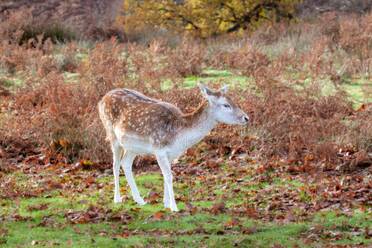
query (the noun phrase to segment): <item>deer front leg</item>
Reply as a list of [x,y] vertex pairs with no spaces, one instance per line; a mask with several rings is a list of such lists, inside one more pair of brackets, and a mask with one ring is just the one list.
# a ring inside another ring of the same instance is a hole
[[133,153],[129,151],[126,151],[122,159],[122,167],[124,171],[127,181],[131,190],[131,193],[134,200],[136,202],[140,205],[142,205],[146,204],[146,203],[142,197],[141,197],[138,189],[133,176],[132,167],[134,159],[136,155]]
[[172,211],[178,211],[178,210],[174,196],[172,181],[173,181],[171,167],[171,165],[168,158],[166,154],[162,153],[157,153],[156,156],[158,163],[163,175],[164,179],[164,201],[165,207],[169,207]]
[[164,207],[167,208],[171,208],[170,205],[170,199],[168,187],[165,179],[164,182],[164,195],[163,199]]
[[112,146],[113,158],[113,164],[114,184],[114,203],[118,203],[122,202],[122,199],[120,195],[119,174],[120,176],[120,157],[122,150],[122,149],[118,143],[117,142],[113,142]]

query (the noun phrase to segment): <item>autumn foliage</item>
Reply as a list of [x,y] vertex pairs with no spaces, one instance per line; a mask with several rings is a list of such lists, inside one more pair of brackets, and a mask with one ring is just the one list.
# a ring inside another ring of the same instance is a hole
[[219,0],[207,1],[192,0],[186,1],[171,1],[173,0],[157,1],[147,0],[145,1],[124,1],[123,9],[125,16],[119,17],[119,21],[123,22],[127,31],[135,29],[144,29],[146,25],[162,27],[167,29],[181,31],[186,31],[201,37],[207,37],[221,34],[241,31],[249,29],[252,30],[256,28],[261,24],[265,22],[273,22],[284,19],[292,19],[295,7],[298,1],[286,1],[288,0],[272,1],[242,0],[238,1],[234,0],[224,1]]
[[[318,22],[306,22],[294,25],[282,24],[264,26],[253,35],[244,37],[226,36],[205,41],[192,40],[182,36],[174,47],[174,40],[160,39],[153,40],[150,44],[120,43],[115,39],[95,43],[89,47],[84,47],[73,41],[59,47],[41,37],[32,41],[34,45],[12,43],[12,36],[0,46],[1,69],[10,75],[22,71],[24,85],[15,90],[2,101],[3,110],[1,135],[7,139],[26,139],[57,154],[62,153],[71,161],[81,158],[110,162],[110,155],[97,114],[96,103],[108,90],[118,87],[134,88],[147,94],[176,104],[185,111],[190,111],[201,101],[197,91],[182,88],[183,77],[194,75],[204,77],[203,70],[207,68],[227,69],[254,80],[254,86],[246,88],[232,87],[231,94],[253,118],[251,127],[244,131],[243,136],[237,134],[235,128],[222,126],[212,135],[214,139],[222,139],[224,146],[218,148],[227,154],[237,148],[236,144],[243,140],[243,145],[237,150],[257,156],[264,161],[279,157],[302,164],[310,156],[316,161],[337,164],[340,160],[337,152],[343,149],[350,149],[354,152],[361,151],[371,152],[370,114],[371,108],[367,106],[356,112],[341,86],[347,78],[356,75],[370,75],[372,48],[369,34],[371,15],[349,18],[326,14]],[[322,85],[315,81],[329,78],[334,93],[324,94]],[[294,45],[291,49],[282,48],[282,39]],[[297,81],[287,76],[294,70],[299,73]],[[171,90],[163,91],[165,81],[170,85]],[[303,83],[306,78],[315,79],[308,83]],[[343,63],[343,67],[336,67],[339,60]],[[320,24],[325,21],[329,22],[328,27]],[[369,92],[365,90],[367,100]],[[337,61],[331,60],[337,56]]]

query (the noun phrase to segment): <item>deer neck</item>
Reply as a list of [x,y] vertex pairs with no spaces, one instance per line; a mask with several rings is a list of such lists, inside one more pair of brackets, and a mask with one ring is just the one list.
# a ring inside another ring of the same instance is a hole
[[197,127],[204,130],[205,128],[208,133],[217,123],[217,122],[213,115],[212,111],[207,101],[203,101],[192,113],[186,114],[183,117],[185,121],[184,124],[185,122],[184,128],[187,129],[193,129]]
[[216,125],[218,121],[214,117],[211,109],[207,102],[203,102],[193,113],[187,114],[183,116],[184,120],[184,125],[180,131],[178,138],[176,142],[179,143],[180,149],[185,150],[193,145],[197,143],[205,137]]

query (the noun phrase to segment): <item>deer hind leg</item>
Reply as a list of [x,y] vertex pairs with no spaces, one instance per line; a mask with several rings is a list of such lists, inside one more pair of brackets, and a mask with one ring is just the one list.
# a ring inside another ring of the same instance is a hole
[[141,197],[138,189],[133,176],[132,167],[134,159],[136,155],[132,152],[128,151],[126,151],[122,159],[122,167],[124,171],[127,181],[131,190],[131,193],[134,200],[136,202],[140,205],[142,205],[146,204],[146,203],[142,197]]
[[119,203],[122,202],[122,199],[120,195],[120,185],[119,181],[120,169],[120,158],[122,154],[123,150],[119,143],[117,141],[113,141],[111,145],[112,150],[113,154],[113,164],[114,184],[114,201],[115,203]]
[[164,203],[167,203],[168,207],[173,211],[178,211],[178,210],[175,199],[173,189],[173,180],[171,168],[171,165],[167,156],[163,154],[156,154],[156,157],[163,175],[164,179],[164,196],[169,198],[168,199],[164,199]]

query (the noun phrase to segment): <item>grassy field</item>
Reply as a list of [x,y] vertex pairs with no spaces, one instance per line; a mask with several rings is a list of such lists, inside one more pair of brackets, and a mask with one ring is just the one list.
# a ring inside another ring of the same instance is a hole
[[[371,211],[367,209],[351,209],[346,213],[333,208],[310,215],[305,214],[306,203],[315,199],[304,194],[304,189],[311,186],[294,177],[278,178],[266,181],[257,178],[256,165],[248,163],[244,166],[230,166],[222,164],[211,170],[206,168],[200,173],[195,174],[191,171],[176,177],[175,190],[180,213],[172,213],[162,207],[162,179],[158,171],[148,172],[137,172],[137,181],[141,192],[148,202],[144,207],[137,206],[131,198],[124,177],[120,180],[125,201],[121,204],[113,204],[113,180],[109,170],[103,173],[98,170],[84,170],[80,168],[73,170],[55,167],[48,170],[37,171],[37,169],[24,173],[18,171],[5,175],[14,190],[14,196],[10,193],[10,199],[0,199],[2,221],[0,231],[1,245],[5,247],[100,247],[104,246],[109,247],[185,246],[198,247],[202,245],[220,247],[270,247],[274,246],[289,247],[297,246],[308,247],[331,245],[358,245],[367,246],[371,244],[368,228],[372,226]],[[271,205],[279,191],[287,191],[288,199],[293,201],[293,206],[284,211]],[[188,167],[185,162],[176,166]],[[258,204],[256,209],[253,204]]]

